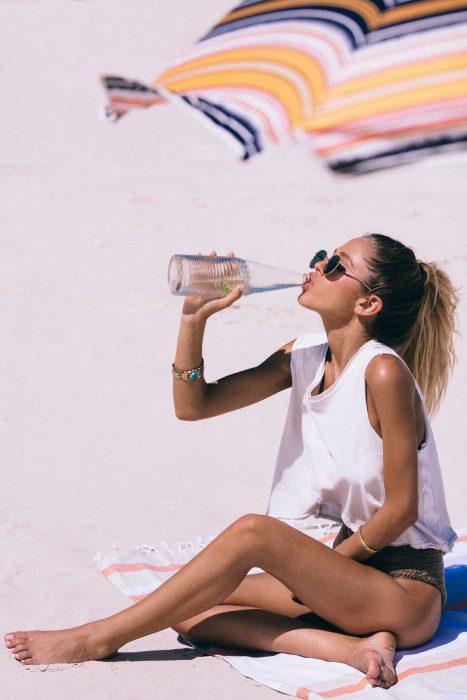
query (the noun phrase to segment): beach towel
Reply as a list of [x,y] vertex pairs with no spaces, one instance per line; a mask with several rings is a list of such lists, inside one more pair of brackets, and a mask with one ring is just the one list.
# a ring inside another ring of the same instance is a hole
[[113,75],[102,76],[108,99],[107,116],[115,121],[129,110],[167,102],[183,105],[232,145],[245,161],[274,144],[290,141],[300,133],[311,150],[335,172],[356,174],[412,161],[433,153],[464,149],[467,145],[467,2],[460,0],[328,0],[315,3],[304,0],[245,0],[233,9],[177,61],[149,84]]
[[[219,656],[247,677],[284,694],[304,700],[318,700],[322,698],[337,698],[352,699],[385,697],[389,700],[467,700],[467,529],[459,531],[452,553],[445,555],[445,565],[448,600],[438,631],[431,641],[420,647],[396,652],[395,661],[399,682],[388,691],[370,686],[361,672],[346,665],[287,654],[276,654],[237,649],[225,649],[196,643],[196,647],[207,654]],[[177,571],[213,538],[200,538],[184,541],[173,547],[164,542],[157,545],[144,545],[130,551],[108,556],[101,554],[96,555],[97,566],[106,577],[133,601],[139,601]],[[322,526],[317,525],[307,533],[331,547],[337,531],[335,526],[328,523]],[[192,646],[187,640],[180,640]]]

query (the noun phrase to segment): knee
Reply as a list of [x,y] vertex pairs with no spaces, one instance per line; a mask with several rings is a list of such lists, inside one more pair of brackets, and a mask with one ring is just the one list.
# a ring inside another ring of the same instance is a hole
[[238,549],[245,554],[245,550],[254,551],[258,548],[259,543],[263,542],[267,525],[265,521],[271,519],[266,516],[255,514],[247,514],[242,516],[232,523],[224,532],[221,536],[226,537],[230,547],[235,551]]
[[192,625],[187,621],[183,621],[185,622],[181,622],[176,625],[172,627],[173,630],[184,637],[189,638],[190,628],[191,630]]
[[421,629],[405,630],[399,634],[395,634],[396,638],[396,649],[409,649],[421,646],[426,644],[435,636],[438,626],[430,625]]
[[253,514],[246,514],[237,519],[230,528],[232,537],[240,538],[243,542],[249,539],[253,540],[263,536],[265,528],[267,526],[266,521],[268,520],[268,516]]

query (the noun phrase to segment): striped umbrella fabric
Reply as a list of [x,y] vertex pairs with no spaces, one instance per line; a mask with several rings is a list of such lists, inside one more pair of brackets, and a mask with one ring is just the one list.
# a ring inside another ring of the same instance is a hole
[[243,159],[248,159],[271,145],[290,140],[298,130],[304,134],[312,150],[336,173],[359,173],[408,162],[436,152],[462,149],[467,147],[467,3],[459,0],[326,0],[313,4],[305,0],[245,0],[224,17],[177,62],[148,85],[114,76],[103,76],[109,100],[107,115],[115,120],[131,108],[148,106],[167,101],[180,101],[199,113],[239,149]]

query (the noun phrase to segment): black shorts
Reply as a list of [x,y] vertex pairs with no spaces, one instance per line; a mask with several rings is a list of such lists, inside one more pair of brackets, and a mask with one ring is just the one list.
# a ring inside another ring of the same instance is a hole
[[[387,546],[365,561],[361,563],[379,570],[395,578],[402,578],[421,581],[429,584],[440,590],[443,609],[447,599],[444,570],[443,555],[442,551],[434,548],[422,549],[416,549],[408,545],[401,546]],[[353,531],[343,524],[333,543],[333,548],[352,535]]]

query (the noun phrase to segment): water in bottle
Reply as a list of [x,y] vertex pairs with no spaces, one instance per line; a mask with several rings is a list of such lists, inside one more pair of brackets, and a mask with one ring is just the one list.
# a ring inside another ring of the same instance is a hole
[[243,285],[243,294],[248,294],[301,286],[305,283],[306,275],[280,269],[235,257],[223,256],[217,256],[187,255],[179,254],[172,256],[169,262],[168,275],[168,281],[171,293],[175,295],[188,296],[197,296],[207,298],[217,298],[227,295],[239,284]]

